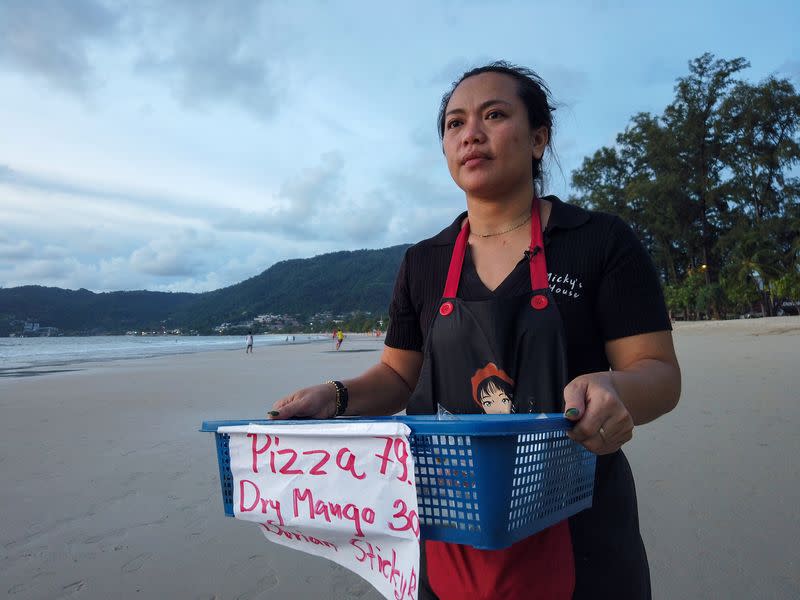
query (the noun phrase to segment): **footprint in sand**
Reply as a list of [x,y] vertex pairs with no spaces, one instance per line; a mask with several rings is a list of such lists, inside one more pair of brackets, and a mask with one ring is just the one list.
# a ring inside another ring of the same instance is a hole
[[117,529],[99,534],[85,539],[83,543],[90,544],[94,544],[108,539],[122,536],[126,533],[126,529]]
[[151,558],[152,554],[150,553],[144,553],[139,555],[122,565],[121,570],[124,573],[131,573],[140,570],[143,566],[145,562]]
[[277,576],[274,571],[268,568],[268,574],[260,578],[257,582],[255,588],[243,593],[236,597],[236,600],[269,600],[274,597],[273,588],[277,587],[279,583]]
[[62,593],[60,598],[65,598],[72,595],[82,592],[86,586],[86,582],[84,580],[80,580],[66,586],[62,589]]

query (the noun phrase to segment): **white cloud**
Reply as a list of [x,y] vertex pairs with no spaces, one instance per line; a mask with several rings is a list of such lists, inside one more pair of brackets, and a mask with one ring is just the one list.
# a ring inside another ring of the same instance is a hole
[[73,0],[67,3],[56,0],[5,0],[0,6],[0,64],[23,74],[29,74],[60,90],[90,101],[108,74],[101,71],[110,59],[122,60],[115,67],[133,74],[165,83],[185,108],[202,109],[219,104],[238,107],[259,118],[272,116],[283,93],[281,71],[286,58],[297,55],[302,49],[302,31],[280,18],[279,5],[270,5],[258,0],[231,0],[222,4],[211,0],[117,3],[92,0]]
[[216,227],[225,231],[258,233],[262,234],[267,233],[291,237],[304,237],[312,239],[330,239],[333,235],[333,231],[328,225],[333,214],[340,212],[351,205],[345,191],[345,179],[343,173],[345,169],[344,158],[337,152],[328,152],[319,157],[319,165],[304,168],[287,178],[281,186],[273,206],[255,211],[229,210],[224,217],[215,223]]
[[91,58],[91,46],[99,40],[108,40],[115,32],[118,22],[118,13],[103,4],[90,0],[73,0],[67,3],[56,0],[42,0],[35,2],[27,0],[5,0],[0,7],[0,62],[18,71],[31,73],[59,88],[72,94],[83,95],[89,92],[95,76]]
[[127,14],[127,26],[139,50],[133,66],[138,74],[155,77],[165,82],[186,108],[202,108],[221,102],[237,105],[260,118],[270,117],[275,111],[283,87],[272,63],[279,63],[292,46],[292,27],[277,28],[269,17],[273,9],[262,2],[246,0],[221,3],[211,1],[177,2],[149,7],[143,10],[137,5]]
[[210,250],[215,249],[216,243],[212,235],[199,233],[192,229],[186,229],[167,236],[151,240],[144,246],[134,251],[130,257],[130,267],[140,273],[162,277],[180,277],[201,275],[205,266],[205,258]]
[[9,260],[14,260],[27,259],[35,254],[35,246],[27,240],[14,241],[4,240],[0,240],[0,259]]

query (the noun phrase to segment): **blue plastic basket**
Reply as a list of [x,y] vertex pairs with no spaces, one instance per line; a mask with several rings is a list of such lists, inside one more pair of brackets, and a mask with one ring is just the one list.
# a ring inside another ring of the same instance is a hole
[[[591,506],[596,456],[566,436],[571,423],[560,415],[549,415],[545,418],[533,415],[459,415],[455,420],[439,420],[433,416],[405,416],[359,419],[363,421],[398,421],[407,424],[412,432],[409,438],[414,464],[421,538],[468,545],[484,549],[503,548],[561,521]],[[233,485],[227,434],[216,433],[219,427],[253,423],[274,425],[303,423],[310,426],[331,421],[204,421],[201,431],[215,433],[225,515],[233,516]]]

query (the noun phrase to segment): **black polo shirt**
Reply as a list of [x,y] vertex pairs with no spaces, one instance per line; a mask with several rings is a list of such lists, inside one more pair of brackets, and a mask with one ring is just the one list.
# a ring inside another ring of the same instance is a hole
[[[649,256],[630,228],[618,216],[590,211],[562,202],[554,196],[548,196],[552,209],[544,235],[545,251],[550,289],[557,303],[565,328],[570,379],[582,374],[606,370],[610,367],[603,347],[607,341],[639,334],[671,329],[660,283]],[[390,323],[385,343],[392,348],[422,351],[431,323],[443,294],[447,272],[455,241],[466,213],[462,213],[442,232],[409,248],[400,267],[390,307]],[[527,260],[523,255],[510,275],[493,291],[488,290],[478,276],[468,246],[457,296],[465,300],[480,300],[492,297],[527,294],[530,290],[530,278]]]

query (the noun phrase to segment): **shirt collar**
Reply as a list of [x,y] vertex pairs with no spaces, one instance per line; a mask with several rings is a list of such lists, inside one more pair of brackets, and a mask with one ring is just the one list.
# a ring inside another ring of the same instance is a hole
[[555,196],[546,196],[544,197],[552,203],[551,211],[545,233],[548,233],[557,228],[566,229],[573,229],[579,227],[589,221],[591,214],[589,211],[575,205],[565,203]]
[[[543,198],[553,203],[545,232],[546,235],[557,229],[573,229],[585,224],[591,217],[589,211],[574,205],[565,203],[555,196],[544,196]],[[458,216],[449,226],[431,239],[431,243],[435,245],[450,245],[454,244],[460,230],[462,221],[467,215],[466,211]]]

